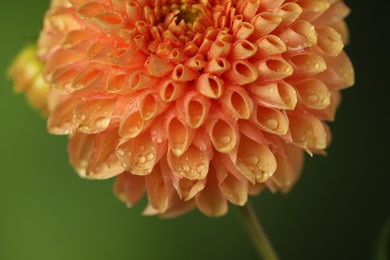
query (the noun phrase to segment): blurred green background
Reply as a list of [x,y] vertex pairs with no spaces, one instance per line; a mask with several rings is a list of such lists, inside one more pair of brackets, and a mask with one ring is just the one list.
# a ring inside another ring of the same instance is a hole
[[[231,206],[228,216],[217,219],[208,218],[196,211],[179,218],[164,220],[158,218],[140,216],[143,204],[129,210],[112,195],[112,181],[88,181],[79,178],[67,163],[66,137],[51,136],[47,133],[44,119],[28,107],[23,96],[12,94],[11,83],[5,76],[6,68],[18,50],[35,38],[40,30],[42,17],[49,4],[48,0],[21,0],[1,3],[0,30],[1,34],[0,49],[0,178],[0,260],[29,260],[134,259],[257,259],[256,251],[238,219],[237,211]],[[252,201],[275,247],[282,259],[370,259],[379,232],[390,214],[389,139],[388,135],[389,111],[389,46],[384,33],[389,21],[385,14],[386,8],[378,8],[369,13],[365,1],[351,1],[347,4],[354,10],[348,19],[352,36],[351,45],[346,48],[355,65],[357,83],[355,87],[343,92],[343,102],[336,117],[336,123],[331,124],[334,138],[327,157],[316,156],[307,160],[302,178],[288,196],[265,193]]]

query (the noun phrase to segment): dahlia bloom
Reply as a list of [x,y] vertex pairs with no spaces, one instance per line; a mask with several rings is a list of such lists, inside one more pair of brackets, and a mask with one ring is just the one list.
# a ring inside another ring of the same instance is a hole
[[70,136],[69,149],[70,162],[82,177],[93,179],[116,178],[114,190],[117,196],[129,205],[135,204],[146,192],[148,203],[144,215],[177,216],[196,207],[207,216],[221,216],[227,212],[229,203],[244,206],[249,195],[256,195],[266,187],[272,191],[288,192],[297,180],[303,165],[303,152],[322,153],[331,140],[330,133],[325,121],[332,121],[340,99],[339,91],[354,84],[353,67],[343,48],[348,39],[348,32],[344,19],[350,11],[341,0],[150,0],[53,0],[47,13],[38,43],[37,55],[43,66],[42,76],[50,87],[48,129],[50,133]]

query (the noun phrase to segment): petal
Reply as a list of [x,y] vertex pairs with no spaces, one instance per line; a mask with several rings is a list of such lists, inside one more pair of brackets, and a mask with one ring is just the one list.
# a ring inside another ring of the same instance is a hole
[[[275,28],[277,28],[282,21],[281,17],[272,13],[267,12],[263,12],[256,15],[251,19],[251,22],[254,26],[254,32],[252,38],[257,39],[272,32]],[[263,6],[263,1],[261,4],[261,9]]]
[[260,106],[256,106],[254,113],[252,115],[252,120],[258,127],[264,131],[272,133],[278,135],[285,135],[288,131],[289,124],[287,115],[279,110],[267,107]]
[[104,131],[110,124],[111,120],[111,116],[114,110],[117,99],[115,98],[93,99],[92,98],[80,102],[77,106],[75,110],[73,119],[74,123],[77,127],[78,131],[88,134],[95,134]]
[[123,169],[116,155],[115,150],[119,142],[119,137],[117,133],[117,128],[115,128],[106,131],[96,135],[92,146],[91,155],[89,159],[88,164],[86,171],[86,177],[93,179],[107,179],[117,175],[123,172]]
[[297,94],[294,88],[290,84],[283,82],[279,82],[277,83],[272,83],[264,85],[256,83],[250,84],[252,85],[247,86],[248,92],[252,93],[254,102],[260,105],[267,106],[279,109],[283,109],[292,110],[294,109],[297,103]]
[[314,116],[304,115],[289,115],[291,135],[295,144],[304,148],[318,150],[322,150],[326,148],[327,137],[325,129],[321,121]]
[[232,61],[231,67],[225,74],[226,76],[234,82],[240,85],[243,85],[254,82],[258,77],[258,72],[254,66],[249,62],[245,60],[237,60],[233,62]]
[[167,135],[170,149],[175,156],[180,156],[186,152],[192,141],[195,133],[193,129],[190,127],[184,122],[183,122],[176,117],[171,117],[173,118],[168,119],[166,123],[167,125]]
[[196,89],[203,95],[207,97],[215,99],[219,98],[222,94],[223,90],[223,81],[220,77],[206,73],[207,74],[203,74],[196,80],[195,85]]
[[179,176],[182,176],[190,180],[199,180],[204,179],[207,175],[209,167],[209,162],[210,158],[209,158],[198,148],[194,146],[190,146],[185,153],[178,157],[173,154],[172,151],[168,151],[168,163],[173,172]]
[[231,84],[232,85],[225,86],[225,90],[223,95],[219,100],[222,107],[226,109],[234,116],[240,119],[248,119],[252,113],[254,105],[252,99],[248,95],[245,90],[245,89],[239,86]]
[[180,98],[176,104],[176,109],[180,115],[182,115],[186,120],[186,122],[190,127],[194,129],[198,128],[204,124],[207,119],[210,109],[210,101],[206,98],[195,91],[190,91],[181,98]]
[[168,188],[165,183],[159,167],[154,167],[153,171],[149,174],[145,176],[145,181],[148,198],[149,203],[160,213],[165,213],[168,207],[169,197],[169,193]]
[[265,181],[272,176],[276,169],[276,161],[274,156],[270,150],[264,145],[256,142],[243,135],[242,134],[237,154],[237,158],[236,167],[250,182],[254,184],[255,182],[260,183]]
[[289,50],[300,50],[304,48],[310,47],[317,44],[317,33],[315,28],[310,22],[300,20],[294,23],[281,33],[279,35],[280,39],[285,43]]
[[86,177],[86,170],[90,156],[91,156],[92,148],[95,136],[96,135],[90,135],[82,133],[77,132],[73,135],[72,135],[68,144],[68,149],[69,159],[71,164],[76,170],[81,177]]
[[292,75],[294,71],[292,66],[287,62],[283,59],[277,58],[266,58],[268,59],[261,60],[255,63],[255,65],[257,68],[259,76],[259,80],[266,81],[276,81],[288,77]]
[[133,175],[127,172],[124,172],[116,178],[114,185],[114,192],[117,197],[121,200],[126,203],[128,207],[132,207],[134,205],[143,197],[145,190],[145,182],[143,177]]
[[327,68],[327,64],[323,58],[323,57],[313,53],[305,53],[301,54],[297,54],[289,58],[289,62],[292,66],[294,69],[294,75],[297,76],[303,76],[305,77],[317,74],[322,72],[326,70]]
[[67,98],[59,103],[55,108],[53,112],[50,113],[47,123],[48,127],[48,131],[53,134],[62,135],[66,135],[72,133],[76,126],[73,123],[73,114],[74,110],[79,103],[79,99],[75,98]]

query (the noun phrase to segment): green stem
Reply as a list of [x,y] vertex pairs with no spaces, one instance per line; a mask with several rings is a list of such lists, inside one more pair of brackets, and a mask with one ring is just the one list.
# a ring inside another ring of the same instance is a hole
[[279,259],[270,242],[266,234],[257,217],[256,213],[253,208],[250,202],[248,201],[245,206],[239,207],[238,206],[240,214],[244,221],[256,247],[259,254],[264,260],[277,260]]

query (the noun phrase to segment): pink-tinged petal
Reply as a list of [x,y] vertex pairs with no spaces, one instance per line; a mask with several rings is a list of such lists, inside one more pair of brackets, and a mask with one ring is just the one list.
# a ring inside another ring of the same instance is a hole
[[305,115],[289,115],[290,127],[292,137],[295,144],[304,148],[311,150],[311,149],[316,150],[322,150],[326,148],[326,139],[327,141],[326,132],[323,124],[320,120],[313,116]]
[[353,66],[350,60],[346,54],[343,52],[336,57],[332,58],[327,56],[326,61],[328,68],[324,73],[318,75],[318,78],[322,80],[328,87],[329,89],[334,90],[338,90],[350,87],[350,86],[354,85],[355,81],[355,75]]
[[86,177],[93,179],[107,179],[117,175],[124,171],[116,155],[115,150],[119,142],[119,137],[117,133],[117,128],[111,129],[96,135],[93,143],[91,153],[86,170]]
[[180,99],[177,101],[176,108],[179,114],[185,118],[187,124],[192,128],[196,129],[202,126],[207,119],[209,114],[210,108],[210,101],[195,91],[191,91],[186,94]]
[[204,67],[206,63],[203,55],[199,54],[196,54],[196,55],[188,59],[185,63],[186,66],[191,69],[196,70],[200,70]]
[[323,57],[313,53],[304,53],[300,54],[297,54],[293,56],[289,57],[288,62],[292,65],[294,72],[294,76],[301,77],[307,77],[313,75],[315,75],[324,71],[327,69],[327,64],[324,59]]
[[236,85],[230,84],[232,85],[227,86],[222,96],[219,100],[222,107],[230,112],[234,116],[240,119],[249,119],[250,116],[253,110],[254,105],[252,100],[247,93],[244,88]]
[[[190,180],[186,178],[180,178],[182,179],[178,179],[177,187],[175,187],[178,193],[179,196],[181,200],[187,201],[192,199],[200,192],[205,188],[207,178],[205,178],[201,180]],[[174,185],[175,186],[175,182]]]
[[175,81],[171,79],[166,79],[161,82],[159,86],[159,90],[160,96],[164,102],[172,102],[176,100],[182,96],[188,86],[186,82]]
[[148,71],[151,76],[158,77],[164,77],[168,75],[173,71],[174,67],[174,65],[168,61],[160,58],[156,56],[152,56],[149,58],[148,65]]
[[86,177],[86,170],[88,163],[88,161],[91,155],[93,143],[94,141],[95,135],[90,135],[82,133],[76,133],[71,136],[68,146],[68,150],[69,158],[71,164],[76,170],[81,177]]
[[241,1],[237,4],[240,5],[242,2],[242,5],[238,8],[240,13],[242,13],[244,18],[249,20],[251,18],[256,14],[260,6],[261,1],[259,0],[249,0],[245,1]]
[[155,117],[164,112],[167,106],[167,105],[161,98],[157,93],[147,91],[143,94],[140,97],[138,101],[139,112],[142,119],[146,121],[151,119]]
[[169,199],[169,205],[167,211],[162,214],[158,215],[163,218],[168,218],[177,217],[190,211],[196,206],[195,200],[193,199],[188,201],[184,201],[179,198],[176,192],[171,192]]
[[294,84],[295,87],[299,95],[300,99],[303,103],[306,106],[313,109],[324,109],[330,105],[331,100],[331,96],[330,92],[325,84],[321,81],[317,79],[313,78],[309,78]]
[[128,77],[128,81],[126,83],[128,89],[134,92],[143,89],[149,88],[154,85],[160,81],[156,78],[152,77],[149,75],[144,71],[139,71],[134,73],[133,73]]
[[114,185],[114,191],[115,195],[129,207],[131,207],[137,203],[143,196],[145,192],[145,179],[142,177],[133,175],[127,172],[124,172],[116,178]]
[[100,3],[94,2],[89,2],[82,5],[77,9],[77,13],[81,16],[87,18],[92,18],[100,12],[101,12],[105,9],[104,8]]
[[253,114],[252,115],[251,119],[258,127],[264,131],[278,135],[285,135],[288,131],[289,124],[287,115],[281,111],[276,109],[262,106],[256,106]]
[[268,178],[272,176],[276,169],[276,161],[274,156],[270,150],[264,145],[256,142],[243,135],[242,134],[240,141],[237,154],[237,158],[236,167],[252,184],[265,182]]
[[150,174],[146,175],[145,179],[145,183],[149,202],[158,212],[159,213],[163,213],[167,211],[169,200],[169,193],[168,188],[165,183],[159,167],[156,166]]
[[67,98],[59,103],[51,113],[48,118],[47,125],[48,131],[53,134],[64,135],[71,134],[74,130],[76,126],[74,125],[73,120],[74,111],[79,103],[79,99],[71,98]]
[[229,79],[239,85],[243,85],[251,83],[255,81],[256,81],[259,76],[258,72],[254,66],[249,62],[245,60],[235,60],[231,65],[231,67],[225,74]]
[[174,155],[172,151],[168,151],[168,155],[167,156],[169,165],[173,172],[179,176],[182,176],[190,180],[202,180],[207,176],[209,168],[209,162],[210,158],[209,158],[198,148],[194,146],[190,146],[183,154],[178,157]]
[[341,34],[334,29],[330,27],[317,27],[316,30],[318,34],[318,45],[314,47],[314,50],[320,54],[327,55],[332,57],[336,57],[337,56],[342,52],[344,45],[343,40]]
[[218,184],[213,168],[210,168],[210,171],[208,175],[206,187],[200,192],[196,196],[196,202],[198,207],[201,212],[208,216],[217,217],[222,216],[226,214],[228,210],[227,200],[224,195],[219,189]]
[[[109,58],[113,65],[120,66],[124,68],[132,69],[133,68],[137,68],[141,66],[145,63],[146,59],[146,57],[142,52],[138,51],[128,48],[119,48],[109,53]],[[151,62],[150,60],[149,65]]]
[[214,99],[220,98],[223,92],[223,87],[224,83],[222,79],[218,76],[207,73],[208,74],[202,74],[196,81],[195,86],[197,90],[201,94],[207,97]]
[[91,67],[86,69],[78,74],[72,81],[70,87],[74,90],[78,90],[86,88],[99,87],[103,84],[101,84],[101,79],[103,75],[104,74],[102,70],[98,68],[95,68],[91,66]]
[[310,47],[317,44],[317,33],[315,27],[310,23],[306,21],[297,21],[290,26],[285,30],[279,34],[280,40],[281,38],[289,50],[299,50],[305,48]]
[[174,69],[172,73],[172,78],[173,80],[185,82],[194,80],[199,77],[199,74],[197,72],[190,69],[184,65],[182,64],[178,64]]
[[75,109],[73,121],[76,126],[78,131],[88,134],[95,134],[104,131],[110,124],[111,120],[111,116],[114,110],[117,99],[108,97],[104,99],[88,99],[80,102]]
[[152,140],[150,132],[146,132],[119,145],[116,151],[117,156],[121,162],[122,167],[134,175],[138,175],[142,176],[147,175],[152,172],[155,165],[160,159],[163,155],[166,149],[165,144],[155,144]]
[[294,88],[290,84],[283,82],[278,82],[276,83],[272,83],[264,85],[255,83],[251,84],[247,87],[248,91],[252,94],[253,101],[258,104],[264,106],[271,107],[279,109],[293,110],[297,103],[297,94]]
[[65,67],[58,69],[51,76],[53,84],[50,86],[59,93],[63,95],[71,94],[71,93],[75,91],[75,90],[72,86],[72,82],[76,76],[80,73],[80,69],[76,66],[68,66],[70,67]]
[[258,59],[280,54],[284,53],[287,49],[287,48],[284,42],[278,37],[274,35],[267,35],[263,37],[262,37],[256,41],[257,49],[258,49],[254,57],[254,58],[258,58]]
[[[242,206],[246,204],[248,196],[248,181],[242,176],[237,176],[227,171],[225,166],[228,166],[230,160],[228,156],[224,156],[212,161],[220,167],[214,168],[217,174],[217,178],[218,186],[220,190],[226,198],[228,200],[235,205]],[[222,168],[226,170],[225,174],[222,170],[222,176],[221,171]]]
[[[140,5],[137,1],[127,1],[125,2],[126,6],[125,8],[128,20],[128,22],[134,25],[137,21],[139,21],[142,15],[142,9]],[[123,2],[122,0],[121,2]]]
[[44,68],[44,75],[45,79],[49,81],[51,78],[52,80],[52,75],[57,69],[68,66],[80,60],[80,57],[68,51],[67,51],[60,49],[54,53],[52,54],[46,63],[46,65]]

